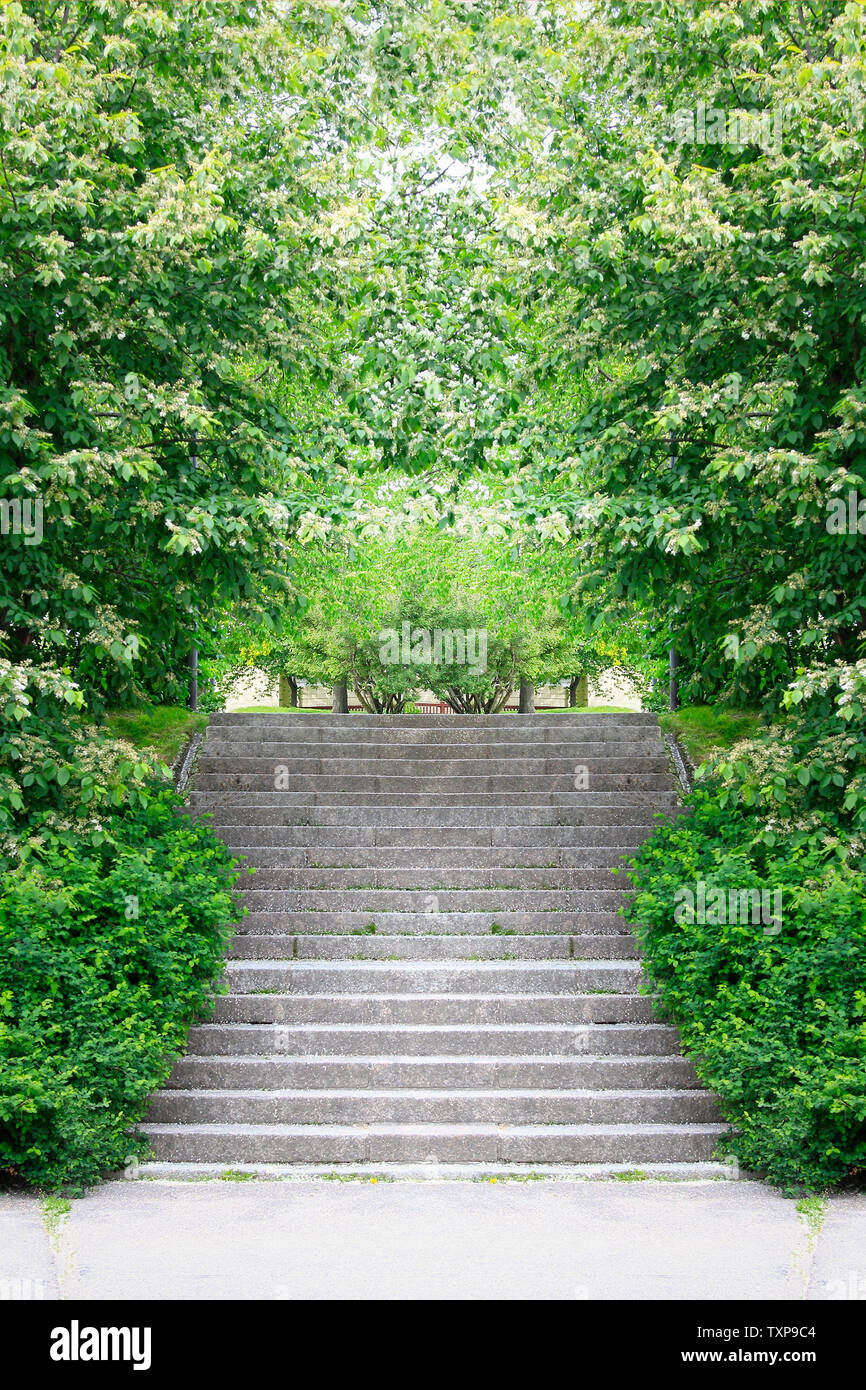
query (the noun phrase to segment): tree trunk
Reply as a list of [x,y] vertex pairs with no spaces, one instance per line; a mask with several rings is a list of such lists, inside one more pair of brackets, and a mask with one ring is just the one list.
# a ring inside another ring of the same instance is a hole
[[347,684],[345,680],[334,684],[333,688],[332,713],[349,713]]
[[279,682],[279,706],[300,707],[300,702],[299,688],[296,680],[293,676],[280,673]]
[[586,674],[572,676],[569,685],[569,707],[588,706],[588,680]]
[[518,712],[526,714],[535,712],[535,686],[530,682],[526,681],[521,678],[520,683]]

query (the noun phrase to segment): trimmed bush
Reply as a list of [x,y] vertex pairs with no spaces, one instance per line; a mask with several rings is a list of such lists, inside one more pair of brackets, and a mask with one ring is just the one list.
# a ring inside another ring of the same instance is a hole
[[146,1141],[130,1129],[141,1117],[148,1095],[161,1084],[183,1047],[190,1022],[203,1015],[237,911],[230,892],[238,876],[229,853],[208,827],[180,815],[175,793],[159,786],[144,806],[106,815],[102,842],[50,840],[6,874],[0,892],[0,1170],[41,1186],[86,1185],[147,1151]]
[[[628,914],[645,951],[647,968],[666,1017],[675,1023],[704,1083],[717,1094],[735,1131],[725,1145],[744,1167],[763,1172],[774,1184],[824,1186],[866,1168],[866,895],[861,871],[828,852],[835,825],[816,826],[798,843],[780,836],[769,844],[761,818],[742,808],[722,808],[712,783],[691,794],[691,815],[661,825],[637,854],[631,876],[637,892]],[[706,904],[713,903],[713,890],[781,889],[781,922],[688,920],[699,916],[742,917],[743,912],[688,912],[678,891],[703,882]]]

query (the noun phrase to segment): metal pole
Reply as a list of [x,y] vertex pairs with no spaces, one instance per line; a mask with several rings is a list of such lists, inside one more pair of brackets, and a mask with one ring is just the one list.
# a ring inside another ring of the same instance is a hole
[[[669,651],[669,708],[671,712],[676,711],[680,706],[677,672],[679,658],[676,646],[672,645]],[[673,450],[669,457],[669,470],[674,471],[676,464],[676,459]]]
[[[197,647],[192,647],[189,656],[190,679],[189,684],[189,708],[195,713],[198,709],[198,667],[199,655]],[[193,432],[190,459],[193,472],[197,471],[196,438],[195,432]]]
[[196,712],[198,709],[198,651],[194,647],[189,654],[190,679],[189,684],[189,706],[191,711]]

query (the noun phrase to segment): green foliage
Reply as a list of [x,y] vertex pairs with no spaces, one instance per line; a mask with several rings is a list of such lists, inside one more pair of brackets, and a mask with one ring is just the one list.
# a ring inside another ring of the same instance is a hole
[[230,891],[237,877],[228,852],[206,827],[179,815],[177,797],[159,788],[144,807],[109,816],[101,846],[53,844],[4,876],[0,897],[0,1170],[49,1187],[64,1183],[87,1184],[144,1152],[146,1144],[129,1130],[183,1048],[188,1025],[202,1013],[225,949],[228,924],[236,917]]
[[67,672],[0,660],[0,972],[0,1169],[39,1184],[88,1183],[143,1148],[128,1131],[183,1044],[187,1026],[203,1007],[224,950],[227,924],[236,916],[229,893],[236,877],[229,854],[208,828],[181,815],[157,757],[170,755],[183,733],[203,719],[178,709],[114,718],[112,725],[133,738],[119,738],[80,717],[82,694]]
[[[726,1116],[735,1128],[729,1146],[743,1166],[764,1172],[774,1183],[822,1186],[866,1169],[866,902],[862,865],[838,861],[825,848],[834,831],[831,815],[797,843],[784,836],[767,845],[760,818],[744,809],[721,809],[717,786],[708,784],[690,796],[691,814],[659,827],[638,854],[632,874],[636,892],[629,916],[645,952],[647,968],[666,1015],[675,1023],[704,1083],[719,1096]],[[742,913],[715,914],[737,920],[717,922],[675,917],[678,890],[705,883],[708,902],[713,888],[782,890],[782,917],[778,934],[764,922],[742,921]]]
[[[866,210],[863,72],[866,59],[866,12],[861,4],[800,5],[781,0],[743,0],[735,6],[676,0],[622,3],[593,4],[586,26],[558,49],[569,73],[552,121],[559,183],[544,204],[558,231],[546,252],[561,311],[548,344],[551,360],[562,363],[563,393],[574,373],[587,372],[591,398],[568,419],[570,460],[542,459],[539,474],[556,479],[567,500],[557,499],[583,536],[585,585],[607,584],[613,597],[648,602],[657,612],[658,637],[679,648],[684,699],[694,704],[725,698],[775,711],[801,666],[856,658],[866,611],[862,534],[839,534],[828,527],[828,506],[851,490],[864,494],[864,277],[860,271]],[[769,137],[697,142],[679,137],[677,115],[700,107],[767,118]]]
[[[304,412],[284,413],[293,393],[272,389],[271,376],[291,366],[309,382],[315,353],[298,332],[294,292],[309,293],[310,257],[302,253],[299,221],[319,208],[295,175],[310,129],[298,110],[290,133],[279,104],[286,81],[305,112],[323,98],[317,64],[306,61],[319,42],[312,19],[293,29],[267,3],[124,3],[0,6],[0,158],[0,496],[44,503],[44,537],[35,545],[22,534],[3,535],[0,622],[9,635],[11,657],[63,664],[96,706],[134,702],[143,692],[161,700],[182,699],[189,648],[212,649],[211,619],[221,603],[265,605],[285,588],[280,540],[305,505],[309,473],[321,465],[324,450],[298,438]],[[251,344],[260,370],[250,370]]]
[[784,840],[798,848],[818,836],[828,854],[857,863],[866,851],[866,741],[863,736],[866,687],[866,663],[860,661],[854,668],[841,661],[834,666],[816,667],[793,683],[785,695],[788,715],[765,735],[737,744],[728,755],[716,761],[711,774],[717,782],[721,808],[751,807],[764,818],[761,833],[768,846]]
[[[459,711],[499,709],[521,678],[537,685],[573,676],[626,672],[648,683],[653,665],[641,661],[642,623],[637,619],[614,626],[599,623],[590,631],[587,609],[565,595],[575,568],[559,522],[549,516],[531,531],[516,521],[506,479],[491,471],[484,482],[462,483],[452,474],[431,475],[426,493],[415,495],[410,479],[390,474],[357,483],[351,527],[332,536],[329,518],[309,512],[291,549],[292,577],[302,598],[284,617],[278,634],[233,619],[226,637],[227,658],[218,677],[224,691],[244,669],[261,668],[274,683],[281,674],[328,685],[346,679],[369,710],[398,709],[427,687]],[[484,671],[470,669],[480,663],[429,659],[420,636],[423,631],[485,633]],[[382,655],[389,631],[400,634],[400,656]],[[404,648],[404,623],[409,624],[409,637]]]
[[143,808],[166,773],[151,751],[139,751],[133,744],[110,736],[104,729],[88,723],[81,716],[82,693],[66,672],[28,662],[16,664],[0,659],[0,865],[21,860],[38,847],[60,839],[73,848],[83,839],[98,847],[106,835],[104,819],[121,808]]

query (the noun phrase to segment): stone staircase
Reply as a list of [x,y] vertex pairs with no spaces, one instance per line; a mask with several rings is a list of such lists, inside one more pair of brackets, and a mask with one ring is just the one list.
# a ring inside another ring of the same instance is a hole
[[611,870],[648,835],[656,812],[678,813],[678,799],[667,753],[653,715],[557,713],[520,716],[340,716],[313,713],[215,714],[196,762],[189,810],[212,815],[215,831],[257,870],[242,894],[247,909],[227,963],[228,993],[218,998],[212,1020],[190,1030],[189,1051],[152,1102],[145,1126],[155,1154],[146,1174],[200,1175],[231,1169],[280,1173],[570,1174],[632,1170],[674,1175],[725,1171],[710,1161],[724,1124],[679,1048],[676,1031],[655,1021],[651,1000],[639,992],[640,967],[633,939],[618,912],[627,884]]

